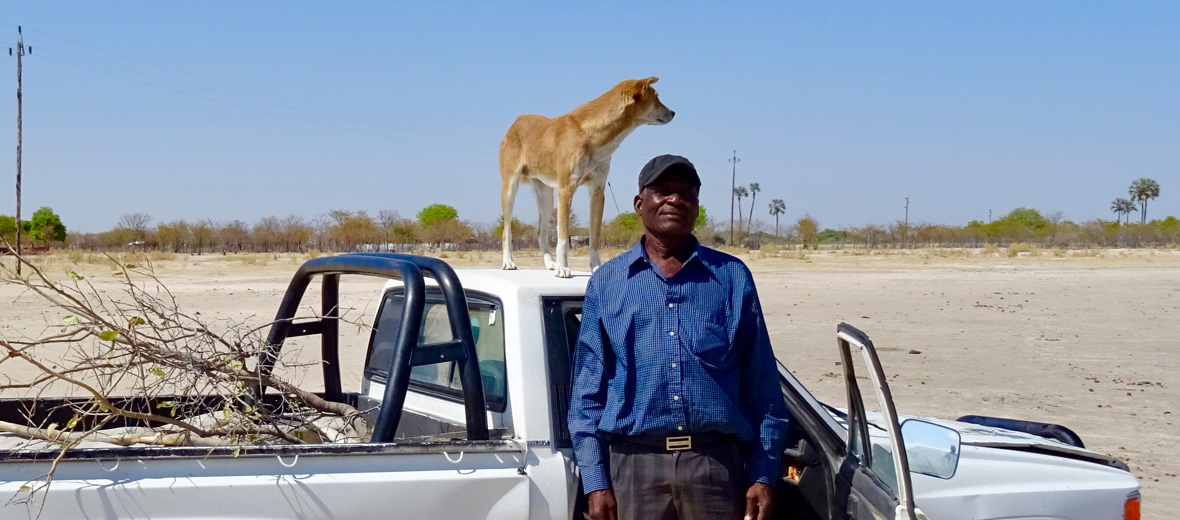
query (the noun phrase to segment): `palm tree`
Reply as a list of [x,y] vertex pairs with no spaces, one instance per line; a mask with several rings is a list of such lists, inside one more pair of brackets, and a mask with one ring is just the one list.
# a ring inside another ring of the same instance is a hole
[[744,186],[738,186],[734,188],[734,195],[737,199],[737,204],[739,215],[738,222],[738,226],[739,233],[742,227],[741,223],[743,218],[742,213],[740,200],[745,197],[749,195],[749,194]]
[[1118,223],[1122,220],[1119,217],[1123,215],[1128,215],[1128,222],[1129,220],[1129,213],[1136,211],[1136,206],[1131,200],[1119,197],[1113,201],[1110,209],[1116,214],[1116,223]]
[[775,235],[778,236],[779,226],[779,215],[785,212],[785,202],[781,199],[773,199],[769,206],[770,214],[775,217],[776,222]]
[[748,223],[747,228],[747,234],[752,230],[752,223],[753,219],[756,195],[760,190],[760,186],[757,182],[749,184],[749,188],[751,195],[751,217]]
[[1129,189],[1129,193],[1134,201],[1138,201],[1140,206],[1141,216],[1141,224],[1146,223],[1147,201],[1154,198],[1159,197],[1160,187],[1157,181],[1144,177],[1136,180],[1132,183]]
[[1123,198],[1120,198],[1123,204],[1123,212],[1125,216],[1125,223],[1129,225],[1129,219],[1130,214],[1134,212],[1138,209],[1134,201]]

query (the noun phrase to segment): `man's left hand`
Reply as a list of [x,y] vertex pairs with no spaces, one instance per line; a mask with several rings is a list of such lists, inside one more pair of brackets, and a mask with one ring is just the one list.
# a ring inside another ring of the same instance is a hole
[[755,483],[749,489],[746,495],[746,505],[745,520],[770,520],[774,507],[774,494],[772,486],[762,483]]

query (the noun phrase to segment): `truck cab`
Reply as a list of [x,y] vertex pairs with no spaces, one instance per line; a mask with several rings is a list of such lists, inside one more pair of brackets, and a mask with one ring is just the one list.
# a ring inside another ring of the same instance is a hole
[[[579,498],[577,478],[565,416],[569,400],[572,344],[576,339],[587,275],[561,279],[546,271],[517,271],[508,276],[501,270],[460,270],[466,299],[468,321],[479,358],[479,369],[486,402],[486,418],[491,438],[512,439],[526,449],[529,474],[546,477],[533,479],[528,509],[530,518],[571,518]],[[414,367],[410,372],[405,408],[406,417],[398,435],[433,434],[459,439],[465,430],[465,407],[459,363],[455,361]],[[361,391],[367,399],[379,400],[388,385],[387,364],[400,323],[398,318],[404,290],[400,281],[390,280],[386,285],[374,322]],[[426,303],[419,340],[426,345],[450,340],[450,320],[440,288],[431,284],[426,291]]]
[[[528,474],[548,477],[532,479],[528,507],[530,518],[581,518],[585,507],[566,422],[572,379],[572,358],[578,334],[587,275],[561,280],[544,271],[504,272],[502,270],[460,270],[467,302],[468,320],[476,346],[491,438],[513,439],[527,446]],[[848,424],[841,424],[805,391],[781,364],[782,388],[792,411],[791,432],[776,518],[870,518],[881,516],[918,519],[920,512],[913,505],[909,479],[904,450],[891,448],[901,444],[900,431],[890,400],[870,386],[863,393],[856,388],[864,385],[854,373],[849,380],[857,412],[843,417],[853,417],[852,431],[861,433],[853,442],[863,449],[845,450]],[[463,434],[465,413],[458,361],[415,367],[410,372],[403,423],[398,433],[459,437]],[[388,281],[374,322],[361,394],[376,402],[387,389],[388,378],[384,371],[398,327],[403,290],[399,281]],[[418,341],[425,346],[451,340],[451,325],[441,290],[429,285]],[[876,362],[866,336],[848,326],[839,341],[849,367]],[[892,417],[893,429],[873,427],[864,414],[873,412],[876,422]],[[885,381],[881,372],[865,368],[859,378]]]

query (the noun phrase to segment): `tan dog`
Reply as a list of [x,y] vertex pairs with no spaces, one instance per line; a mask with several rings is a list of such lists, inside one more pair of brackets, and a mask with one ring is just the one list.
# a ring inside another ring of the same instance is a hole
[[[514,200],[522,180],[530,181],[537,200],[539,245],[547,268],[555,270],[558,277],[568,278],[569,220],[573,195],[579,186],[588,185],[590,192],[590,266],[593,271],[601,264],[599,257],[605,186],[612,155],[624,138],[641,124],[662,125],[672,120],[674,113],[659,101],[657,91],[650,86],[659,79],[651,76],[647,79],[622,81],[609,91],[566,114],[552,119],[538,115],[521,115],[510,127],[500,146],[499,163],[502,180],[501,198],[503,214],[503,270],[517,269],[511,255],[511,225]],[[549,223],[554,201],[554,188],[557,188],[557,261],[549,253]]]

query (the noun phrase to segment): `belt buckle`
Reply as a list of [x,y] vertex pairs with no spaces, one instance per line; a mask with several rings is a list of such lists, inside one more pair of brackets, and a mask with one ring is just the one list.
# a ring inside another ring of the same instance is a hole
[[681,436],[679,437],[666,437],[666,447],[667,451],[677,451],[692,450],[692,436]]

